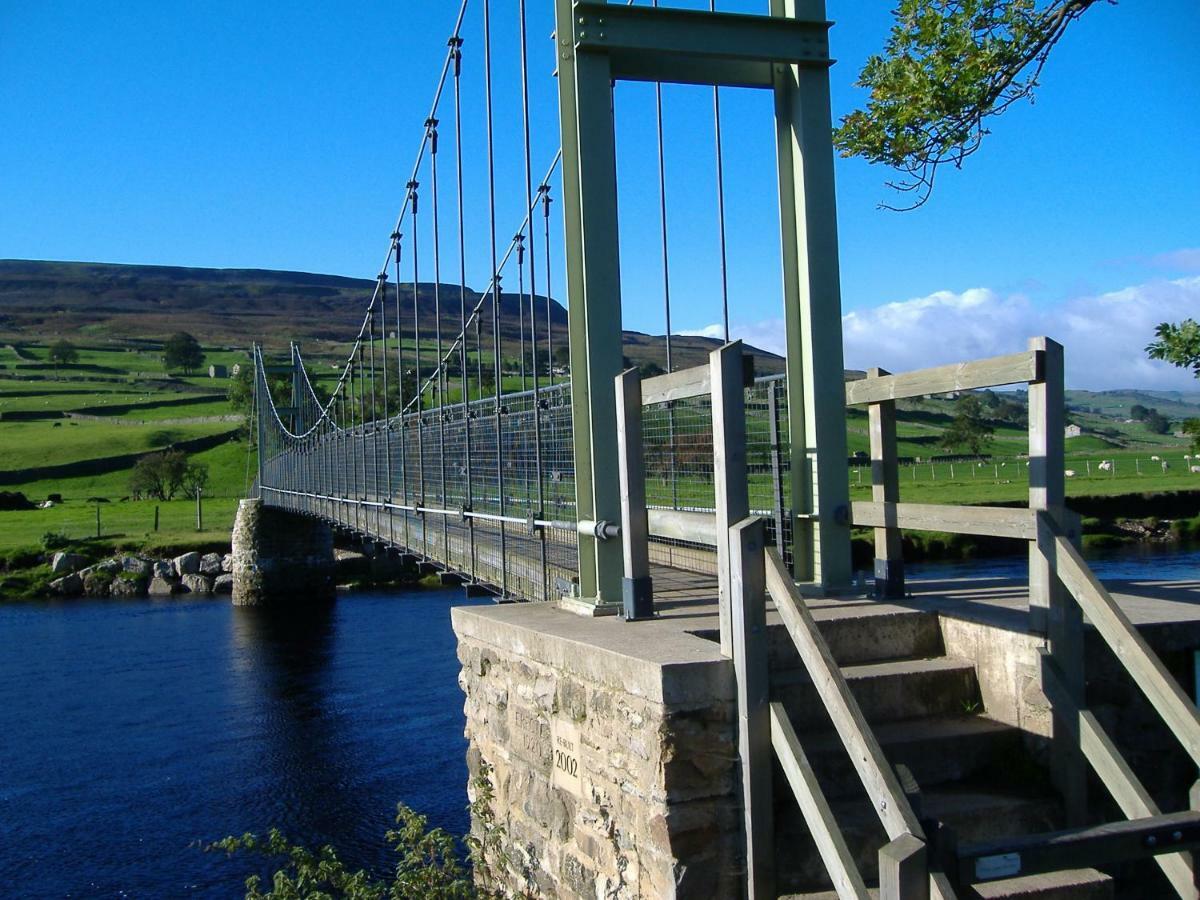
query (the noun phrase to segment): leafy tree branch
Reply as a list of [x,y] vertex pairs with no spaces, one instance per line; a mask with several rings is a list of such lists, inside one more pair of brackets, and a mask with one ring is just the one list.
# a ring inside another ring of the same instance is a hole
[[887,185],[904,196],[906,203],[880,205],[892,210],[911,210],[925,204],[931,195],[939,169],[947,163],[959,169],[966,158],[977,152],[989,130],[986,123],[1020,100],[1031,99],[1050,54],[1070,25],[1095,4],[1110,0],[984,0],[899,0],[894,14],[895,22],[882,53],[869,57],[856,84],[871,91],[866,107],[847,115],[835,131],[835,142],[844,157],[859,156],[897,169],[903,176]]

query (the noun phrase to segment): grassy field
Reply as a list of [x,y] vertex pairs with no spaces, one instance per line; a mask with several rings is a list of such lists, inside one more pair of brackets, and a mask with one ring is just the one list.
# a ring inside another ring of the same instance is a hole
[[[100,540],[119,548],[142,549],[147,552],[184,550],[190,547],[227,543],[237,505],[236,499],[221,498],[203,500],[203,532],[196,529],[196,505],[194,500],[109,502],[97,504],[74,499],[46,510],[0,512],[0,556],[41,549],[45,535],[59,536],[71,541],[81,541],[97,537],[96,509],[100,510]],[[155,508],[159,509],[159,530],[154,530]]]
[[[186,420],[228,416],[234,411],[224,398],[230,379],[195,375],[183,378],[165,372],[157,352],[143,347],[81,347],[79,364],[56,371],[37,367],[47,365],[48,346],[23,343],[19,352],[0,346],[0,471],[82,463],[99,458],[145,453],[179,441],[231,431],[236,423]],[[60,493],[66,502],[49,510],[0,513],[0,550],[37,546],[45,534],[60,532],[73,539],[95,535],[95,497],[110,501],[100,504],[103,536],[116,540],[176,545],[191,540],[201,543],[227,538],[236,499],[244,495],[255,472],[255,457],[245,441],[235,441],[192,455],[209,469],[204,533],[196,533],[192,501],[160,502],[160,532],[152,532],[154,502],[129,501],[129,470],[31,481],[2,488],[21,491],[35,502]],[[1017,425],[996,423],[987,463],[927,461],[946,452],[939,442],[954,413],[951,401],[917,401],[899,412],[898,454],[918,462],[901,466],[901,499],[918,502],[972,504],[1019,502],[1028,497],[1027,430]],[[1200,490],[1200,475],[1190,472],[1189,448],[1178,437],[1150,434],[1141,423],[1124,421],[1125,406],[1071,413],[1090,432],[1067,440],[1068,497]],[[712,485],[709,476],[682,476],[674,486],[652,474],[647,487],[651,502],[704,506],[712,504]],[[848,415],[848,449],[852,454],[869,450],[865,412],[854,408]],[[83,410],[101,419],[41,419],[34,421],[5,421],[3,413],[68,413]],[[769,507],[772,490],[769,474],[759,470],[750,476],[753,503]],[[849,472],[852,498],[869,498],[870,468],[857,466]],[[241,351],[206,348],[206,362],[231,366],[248,361]],[[338,375],[327,359],[309,360],[320,384],[332,388]],[[505,376],[504,387],[509,392],[521,389],[520,376]],[[448,400],[458,400],[457,379],[451,378]],[[751,432],[765,430],[764,421],[750,421]],[[1104,459],[1114,464],[1108,472],[1099,468]],[[148,405],[145,409],[120,409],[131,404]],[[1189,409],[1181,400],[1171,408]]]
[[[237,499],[244,495],[256,464],[245,441],[232,441],[190,456],[209,468],[209,483],[203,499],[204,531],[197,531],[193,499],[165,502],[129,500],[129,469],[99,474],[83,474],[89,461],[124,455],[138,455],[194,438],[224,434],[238,427],[237,421],[196,421],[235,413],[226,398],[229,378],[209,379],[207,375],[178,378],[164,371],[158,352],[142,349],[79,347],[79,364],[56,371],[31,367],[45,365],[48,346],[22,344],[19,355],[8,346],[0,349],[0,470],[7,471],[62,465],[79,467],[81,474],[3,486],[2,490],[17,490],[36,502],[60,493],[65,501],[48,509],[0,512],[0,553],[39,548],[45,535],[60,535],[72,541],[96,537],[96,508],[100,508],[101,540],[116,545],[173,548],[227,542]],[[32,421],[5,421],[4,413],[68,414],[81,411],[89,415],[87,419],[49,418]],[[247,361],[243,352],[206,349],[206,362],[229,366]],[[159,509],[159,531],[153,529],[155,508]],[[144,405],[139,409],[121,409],[131,404]],[[100,497],[108,502],[87,502]]]

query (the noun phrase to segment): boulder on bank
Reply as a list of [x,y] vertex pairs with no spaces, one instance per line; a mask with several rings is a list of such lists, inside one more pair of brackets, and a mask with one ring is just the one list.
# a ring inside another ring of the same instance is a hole
[[153,597],[162,596],[171,596],[181,591],[180,585],[176,582],[160,576],[156,574],[150,581],[147,591],[148,595]]
[[175,567],[180,576],[198,574],[200,570],[201,555],[197,552],[189,552],[176,557],[173,561]]
[[83,580],[79,574],[72,573],[50,582],[49,588],[54,594],[67,597],[78,596],[83,592]]
[[119,576],[110,583],[110,593],[112,597],[127,598],[134,598],[144,596],[146,592],[146,578],[142,576]]
[[78,554],[60,551],[53,554],[50,564],[51,574],[62,575],[78,571],[86,566],[88,562],[86,558]]
[[226,573],[216,577],[213,583],[213,593],[218,594],[232,594],[233,588],[233,575]]
[[151,573],[152,565],[150,561],[142,558],[131,556],[126,556],[121,561],[121,565],[124,572],[139,578],[148,578]]
[[232,554],[226,554],[222,557],[221,564],[222,572],[229,573],[233,573],[233,558]]
[[183,586],[187,592],[204,595],[211,594],[213,589],[213,580],[207,576],[194,573],[182,575],[181,581]]
[[178,574],[173,560],[168,559],[155,561],[152,567],[152,577],[159,579],[167,580],[176,578]]
[[199,572],[205,576],[216,577],[222,573],[222,558],[220,554],[216,553],[209,553],[203,555],[200,560],[199,567]]
[[86,572],[83,576],[82,586],[84,596],[98,598],[106,597],[110,595],[113,578],[112,574],[100,567],[94,567]]

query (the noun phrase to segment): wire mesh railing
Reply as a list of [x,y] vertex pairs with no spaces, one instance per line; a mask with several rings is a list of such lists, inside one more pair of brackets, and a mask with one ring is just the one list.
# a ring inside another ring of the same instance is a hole
[[[256,352],[257,389],[261,398],[259,436],[263,446],[260,491],[271,505],[323,518],[362,536],[453,571],[504,596],[532,600],[551,600],[570,593],[578,577],[578,542],[570,383],[505,395],[499,405],[491,398],[408,412],[386,419],[368,419],[370,402],[360,390],[344,428],[328,417],[300,435],[288,426],[316,416],[319,402],[313,394],[294,407],[276,407],[268,386],[270,368]],[[643,448],[649,508],[699,513],[715,512],[711,397],[699,396],[644,408]],[[747,470],[752,511],[769,522],[770,537],[790,560],[790,510],[785,378],[768,375],[746,389]],[[655,563],[699,572],[716,572],[713,545],[651,534],[651,557]]]

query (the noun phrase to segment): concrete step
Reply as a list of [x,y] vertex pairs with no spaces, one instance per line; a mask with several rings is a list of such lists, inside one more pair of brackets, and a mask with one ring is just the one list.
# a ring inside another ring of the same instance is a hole
[[1110,900],[1114,895],[1114,883],[1111,877],[1094,869],[1089,868],[1036,875],[976,885],[975,889],[982,900],[1068,900]]
[[[967,779],[983,771],[996,768],[1023,752],[1020,730],[980,715],[956,715],[946,717],[917,719],[883,723],[872,729],[892,766],[904,764],[923,790]],[[829,731],[802,737],[803,747],[817,773],[827,797],[838,798],[860,794],[863,789],[850,757],[836,732]]]
[[[921,792],[925,816],[945,823],[966,843],[1051,831],[1061,820],[1060,804],[1051,798],[1018,796],[959,787],[947,787]],[[794,892],[827,890],[830,885],[822,863],[793,798],[780,798],[778,794],[775,812],[777,824],[776,856],[781,886]],[[853,800],[843,799],[833,803],[835,815],[864,879],[870,883],[878,878],[878,851],[887,841],[876,814],[864,796]]]
[[[979,711],[981,701],[973,662],[945,657],[935,657],[871,663],[842,667],[842,671],[867,720],[874,725],[908,719],[954,716]],[[772,676],[772,696],[783,703],[792,719],[793,726],[801,735],[810,730],[828,730],[831,725],[806,671],[794,670]]]
[[[943,654],[943,643],[937,614],[883,603],[859,601],[815,600],[808,604],[813,617],[839,665],[854,665],[893,659],[937,656]],[[800,667],[801,663],[791,638],[786,629],[771,612],[769,623],[770,656],[773,670],[782,671]]]
[[[1113,881],[1109,876],[1094,869],[1079,869],[994,882],[974,886],[979,896],[985,900],[1110,900],[1114,895]],[[809,893],[782,895],[779,900],[838,900],[837,892],[831,890]],[[873,887],[868,889],[872,898],[878,898],[879,890]]]

